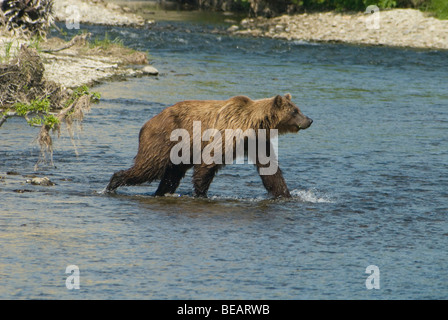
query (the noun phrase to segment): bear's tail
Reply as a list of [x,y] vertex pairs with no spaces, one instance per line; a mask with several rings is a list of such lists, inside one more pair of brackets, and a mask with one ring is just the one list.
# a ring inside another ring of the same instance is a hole
[[134,174],[134,172],[133,168],[130,168],[130,169],[118,171],[119,172],[115,172],[111,178],[109,183],[105,190],[106,194],[112,192],[120,186],[133,185],[139,184],[145,182],[146,180]]

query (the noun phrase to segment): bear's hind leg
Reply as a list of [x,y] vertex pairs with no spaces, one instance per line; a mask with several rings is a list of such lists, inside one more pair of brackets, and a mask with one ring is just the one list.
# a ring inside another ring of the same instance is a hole
[[131,168],[126,170],[122,170],[114,173],[110,180],[109,184],[106,188],[106,193],[112,192],[116,189],[121,186],[132,185],[136,185],[147,181],[149,180],[145,177],[136,173],[133,167]]
[[193,178],[194,192],[194,197],[202,197],[207,198],[207,192],[214,177],[219,168],[219,165],[213,165],[207,166],[202,164],[200,165],[195,165],[194,168]]
[[155,193],[156,196],[163,196],[167,193],[174,193],[178,187],[182,178],[184,177],[186,172],[191,166],[179,165],[174,165],[167,168],[159,185]]
[[106,188],[106,192],[112,192],[120,186],[125,184],[124,183],[126,178],[126,171],[128,170],[120,170],[122,171],[115,172],[112,176]]

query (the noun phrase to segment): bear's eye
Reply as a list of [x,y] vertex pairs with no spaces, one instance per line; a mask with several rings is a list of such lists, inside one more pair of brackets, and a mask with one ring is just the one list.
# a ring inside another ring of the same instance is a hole
[[297,114],[300,112],[296,109],[293,109],[293,114]]

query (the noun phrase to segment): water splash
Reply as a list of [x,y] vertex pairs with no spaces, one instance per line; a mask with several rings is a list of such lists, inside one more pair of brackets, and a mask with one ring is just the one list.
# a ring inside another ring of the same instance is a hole
[[306,190],[299,190],[295,189],[291,191],[291,196],[295,198],[299,198],[300,200],[304,202],[319,203],[335,203],[335,200],[330,197],[329,195],[323,194],[315,189],[313,188],[314,189]]
[[108,193],[106,192],[107,186],[105,186],[102,190],[96,191],[93,192],[99,195],[105,195]]
[[298,46],[302,45],[313,46],[319,46],[323,44],[315,42],[314,42],[303,40],[294,40],[291,42],[295,45],[300,45]]

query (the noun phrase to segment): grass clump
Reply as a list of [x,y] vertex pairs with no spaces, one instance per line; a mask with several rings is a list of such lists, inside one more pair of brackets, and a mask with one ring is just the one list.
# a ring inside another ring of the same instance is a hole
[[123,40],[118,37],[114,39],[110,39],[109,34],[106,32],[104,37],[101,41],[97,36],[93,41],[89,42],[89,49],[98,48],[105,50],[109,49],[113,46],[115,46],[123,48],[125,47],[123,41]]
[[8,63],[11,58],[11,54],[14,41],[9,41],[4,44],[4,56],[0,56],[0,63]]
[[448,1],[446,0],[431,0],[431,2],[429,6],[428,5],[428,10],[434,14],[437,18],[442,19],[448,19]]

